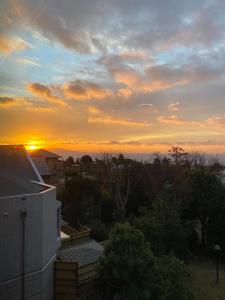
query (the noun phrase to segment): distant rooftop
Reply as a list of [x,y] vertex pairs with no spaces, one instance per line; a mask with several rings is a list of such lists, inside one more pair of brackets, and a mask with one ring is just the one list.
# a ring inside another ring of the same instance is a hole
[[80,266],[82,266],[90,264],[96,262],[103,254],[103,246],[96,242],[95,240],[91,239],[92,240],[83,241],[78,244],[75,246],[71,246],[71,248],[64,250],[58,252],[58,257],[60,260],[67,261],[73,261],[78,262],[80,268]]
[[36,157],[51,158],[60,158],[62,157],[56,154],[41,148],[40,149],[34,150],[30,152],[31,157]]
[[9,145],[0,145],[0,197],[7,196],[25,194],[36,193],[42,191],[46,189],[40,176],[24,146],[20,145],[19,146]]
[[39,172],[41,176],[47,176],[51,175],[51,172],[50,172],[46,161],[44,157],[40,156],[32,156],[32,159]]

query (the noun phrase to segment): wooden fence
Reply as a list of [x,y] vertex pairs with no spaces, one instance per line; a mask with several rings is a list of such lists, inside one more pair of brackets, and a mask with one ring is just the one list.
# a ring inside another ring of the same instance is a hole
[[78,263],[74,262],[56,261],[55,264],[55,300],[74,300],[79,293],[79,290],[82,286],[94,281],[98,278],[98,274],[96,269],[97,263],[92,263],[84,266],[78,267]]
[[77,286],[78,280],[77,281],[78,276],[78,264],[75,262],[68,262],[56,261],[54,266],[55,284],[55,300],[75,300],[78,292],[78,284]]

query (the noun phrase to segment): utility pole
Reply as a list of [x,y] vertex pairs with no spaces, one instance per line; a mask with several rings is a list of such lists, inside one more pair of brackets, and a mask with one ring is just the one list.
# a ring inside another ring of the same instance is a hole
[[216,253],[216,283],[219,284],[219,256],[221,249],[220,245],[216,244],[214,247],[214,249]]

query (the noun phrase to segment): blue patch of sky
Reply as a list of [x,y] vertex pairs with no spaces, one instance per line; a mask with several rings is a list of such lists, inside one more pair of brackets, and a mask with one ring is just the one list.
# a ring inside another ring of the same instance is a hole
[[155,59],[158,64],[168,64],[174,66],[174,65],[178,68],[187,63],[190,57],[196,54],[196,49],[188,47],[182,47],[177,46],[177,47],[157,53],[154,56]]
[[[44,84],[52,84],[56,83],[58,84],[77,79],[90,80],[92,78],[96,80],[94,70],[100,67],[96,64],[96,60],[100,57],[96,54],[80,54],[65,48],[60,43],[53,43],[32,32],[27,31],[20,34],[20,37],[27,41],[31,46],[22,51],[13,53],[5,59],[4,66],[9,72],[9,74],[13,74],[13,81],[17,81],[17,85],[22,85],[23,81],[36,82]],[[21,59],[27,59],[33,61],[38,62],[39,66],[30,64],[22,64],[17,61]]]

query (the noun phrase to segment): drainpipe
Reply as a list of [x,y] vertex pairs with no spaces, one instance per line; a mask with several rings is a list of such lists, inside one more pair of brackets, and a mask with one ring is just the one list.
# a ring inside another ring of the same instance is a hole
[[27,214],[27,210],[25,208],[21,208],[20,210],[20,214],[22,221],[22,300],[25,300],[25,226]]

